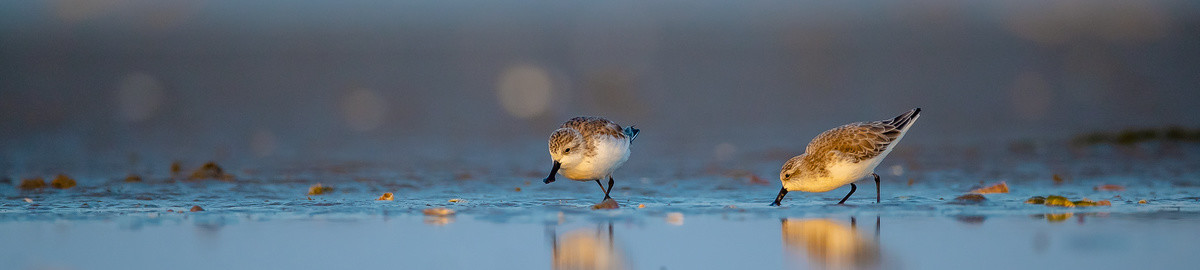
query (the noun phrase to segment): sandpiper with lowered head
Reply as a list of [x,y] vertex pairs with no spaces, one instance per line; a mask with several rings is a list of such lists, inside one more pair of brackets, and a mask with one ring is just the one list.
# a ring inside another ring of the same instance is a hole
[[780,174],[780,179],[783,185],[772,205],[776,207],[789,191],[815,192],[826,192],[850,183],[851,191],[837,203],[842,204],[857,190],[854,182],[869,175],[874,176],[877,193],[877,203],[880,202],[879,187],[880,177],[873,171],[902,138],[919,116],[921,109],[915,108],[892,119],[870,122],[851,123],[821,133],[808,144],[804,153],[789,160],[783,165]]
[[[614,122],[598,117],[575,117],[565,122],[556,130],[552,133],[549,139],[549,151],[554,164],[549,175],[543,182],[547,184],[555,181],[555,175],[560,174],[572,180],[581,181],[594,181],[599,184],[604,193],[604,200],[611,199],[610,194],[614,181],[611,174],[629,158],[631,142],[637,137],[639,130],[632,126],[624,128]],[[608,184],[607,188],[599,181],[608,177]]]

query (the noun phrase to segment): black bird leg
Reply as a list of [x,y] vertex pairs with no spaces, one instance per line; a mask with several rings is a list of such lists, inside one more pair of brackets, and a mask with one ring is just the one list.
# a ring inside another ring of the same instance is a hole
[[608,199],[609,197],[608,193],[606,189],[599,179],[596,179],[595,182],[600,186],[602,193],[603,191],[605,195],[605,199]]
[[611,197],[609,197],[610,192],[614,185],[614,179],[610,176],[607,190],[605,192],[605,199],[611,199]]
[[880,197],[881,197],[880,190],[880,178],[877,174],[873,173],[872,172],[872,176],[873,174],[877,189],[877,203],[879,203],[881,202]]
[[842,199],[837,203],[840,204],[844,204],[845,201],[854,193],[856,189],[856,185],[853,183],[850,184],[851,188],[850,192]]
[[770,206],[780,206],[781,201],[785,196],[788,192],[788,190],[784,187],[785,188],[781,188],[778,194],[776,199],[774,201]]

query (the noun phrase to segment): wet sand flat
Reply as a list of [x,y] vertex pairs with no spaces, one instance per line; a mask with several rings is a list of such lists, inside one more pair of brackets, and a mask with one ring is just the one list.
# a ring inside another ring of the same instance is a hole
[[[780,208],[767,206],[779,186],[771,177],[773,161],[757,161],[738,164],[682,164],[670,167],[684,169],[666,174],[634,165],[627,173],[647,176],[621,178],[612,193],[621,207],[614,210],[591,210],[603,194],[589,183],[567,181],[546,185],[537,181],[533,164],[526,171],[481,168],[452,171],[382,166],[283,174],[277,171],[252,172],[228,170],[236,179],[192,180],[150,175],[141,183],[81,177],[78,188],[22,190],[14,186],[0,188],[0,238],[11,244],[0,248],[0,259],[10,269],[91,268],[153,269],[398,267],[403,268],[575,269],[822,268],[867,268],[890,269],[956,268],[1005,269],[1034,267],[1100,269],[1145,267],[1186,268],[1199,262],[1191,253],[1200,249],[1200,235],[1193,232],[1200,223],[1200,186],[1195,185],[1197,148],[1184,146],[1177,155],[1122,158],[1130,153],[1102,147],[1087,153],[1055,152],[1033,158],[1004,150],[984,150],[977,160],[900,152],[906,159],[884,164],[883,203],[875,204],[873,183],[865,180],[845,206],[834,204],[848,188],[822,193],[791,193]],[[1105,201],[1112,205],[1064,207],[1027,203],[1032,197],[1061,196],[1074,201]],[[982,200],[958,197],[1003,181],[1006,193],[982,193]],[[394,200],[376,200],[389,191]]]

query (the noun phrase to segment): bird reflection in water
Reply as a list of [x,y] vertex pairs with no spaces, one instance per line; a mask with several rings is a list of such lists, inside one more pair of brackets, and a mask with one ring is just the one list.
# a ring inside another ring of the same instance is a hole
[[613,226],[612,223],[593,229],[581,228],[559,235],[555,233],[553,227],[549,233],[552,243],[552,263],[553,269],[627,269],[624,259],[620,251],[615,247],[613,239]]
[[815,263],[817,268],[828,269],[874,269],[880,267],[880,248],[877,242],[879,234],[879,218],[876,216],[875,229],[875,240],[868,239],[858,234],[856,220],[852,217],[850,223],[841,222],[830,219],[800,219],[788,218],[782,220],[782,234],[785,250],[800,257],[807,257],[810,262]]
[[429,225],[438,226],[444,226],[449,224],[455,222],[454,216],[428,216],[424,218],[424,223]]

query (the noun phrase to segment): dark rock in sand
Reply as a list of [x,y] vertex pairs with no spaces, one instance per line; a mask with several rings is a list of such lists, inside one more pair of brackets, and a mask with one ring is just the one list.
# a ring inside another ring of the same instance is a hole
[[218,166],[215,162],[207,162],[203,166],[192,173],[189,179],[192,180],[215,179],[220,180],[226,180],[224,181],[232,180],[232,175],[225,173],[222,168]]
[[983,195],[977,194],[966,194],[961,196],[957,197],[950,203],[953,204],[976,204],[981,203],[987,200]]
[[600,203],[592,206],[593,211],[594,210],[607,209],[617,209],[619,208],[619,204],[613,199],[609,198],[610,199],[606,199]]

